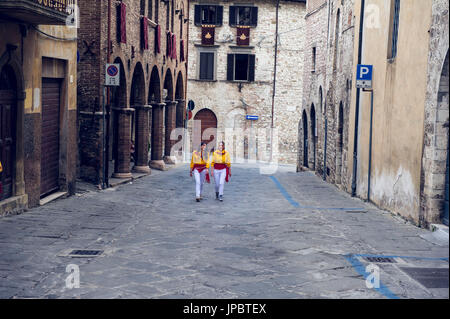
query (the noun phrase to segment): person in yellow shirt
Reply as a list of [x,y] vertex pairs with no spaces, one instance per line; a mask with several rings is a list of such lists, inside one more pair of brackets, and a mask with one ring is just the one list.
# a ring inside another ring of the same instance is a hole
[[193,151],[190,167],[190,176],[192,177],[194,172],[194,174],[196,185],[196,200],[198,203],[202,199],[203,187],[205,182],[205,178],[208,183],[210,182],[209,175],[209,167],[210,163],[208,151],[207,153],[206,148],[206,143],[202,141],[201,146],[199,151]]
[[211,174],[214,176],[215,182],[216,199],[223,201],[224,184],[229,181],[229,177],[231,177],[231,165],[230,156],[229,152],[225,150],[225,143],[220,141],[219,145],[219,149],[214,152],[212,156],[211,169]]

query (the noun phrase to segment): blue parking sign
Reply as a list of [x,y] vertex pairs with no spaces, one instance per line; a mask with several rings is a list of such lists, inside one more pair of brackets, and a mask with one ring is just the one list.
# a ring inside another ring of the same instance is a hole
[[356,86],[358,88],[363,88],[370,89],[372,88],[373,74],[373,65],[357,65]]

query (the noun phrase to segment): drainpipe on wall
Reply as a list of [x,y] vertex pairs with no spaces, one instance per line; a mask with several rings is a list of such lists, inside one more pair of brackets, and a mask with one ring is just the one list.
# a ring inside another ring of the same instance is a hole
[[274,118],[274,106],[276,91],[276,86],[277,64],[277,58],[278,42],[278,38],[279,16],[279,8],[280,0],[277,0],[276,9],[276,27],[275,42],[275,46],[274,67],[274,74],[273,85],[272,106],[271,127],[271,152],[270,161],[272,161],[273,151],[273,140]]
[[[359,114],[360,98],[360,89],[358,88],[356,92],[356,96],[355,119],[354,141],[353,154],[353,166],[352,187],[352,197],[356,197],[357,171],[358,145]],[[358,54],[358,60],[357,64],[361,64],[362,56],[363,33],[364,25],[365,0],[361,0],[360,23],[359,33]]]
[[[104,121],[103,130],[103,139],[105,147],[104,148],[104,161],[103,165],[104,169],[104,179],[106,188],[110,187],[109,186],[109,145],[110,111],[111,106],[110,105],[110,88],[107,86],[106,93],[107,104],[106,108],[107,116],[107,122]],[[107,63],[110,63],[111,47],[110,48],[111,40],[111,0],[108,0],[108,4],[107,31]],[[102,112],[105,113],[105,108]],[[106,124],[106,129],[104,128]],[[105,117],[105,114],[102,115]]]

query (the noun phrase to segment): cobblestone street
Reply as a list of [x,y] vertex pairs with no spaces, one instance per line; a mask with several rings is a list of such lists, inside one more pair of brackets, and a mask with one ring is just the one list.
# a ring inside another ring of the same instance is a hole
[[[101,191],[80,191],[76,196],[58,200],[22,214],[0,218],[0,298],[448,298],[448,265],[449,247],[436,245],[419,236],[430,233],[350,196],[308,172],[296,173],[294,167],[283,166],[273,175],[262,175],[256,165],[234,164],[231,182],[225,185],[224,202],[215,201],[213,184],[206,184],[205,200],[195,203],[194,182],[189,176],[187,165],[180,165],[165,172],[153,170],[151,175],[117,187]],[[416,277],[408,275],[408,268],[444,268],[447,273],[446,288],[429,288]],[[374,259],[379,269],[381,285],[376,289],[366,288],[365,270],[370,258],[382,256],[391,257],[391,262],[381,263],[381,259]],[[80,270],[80,288],[66,288],[66,266],[76,264]],[[88,258],[71,258],[66,253],[76,249],[103,250],[100,256]]]

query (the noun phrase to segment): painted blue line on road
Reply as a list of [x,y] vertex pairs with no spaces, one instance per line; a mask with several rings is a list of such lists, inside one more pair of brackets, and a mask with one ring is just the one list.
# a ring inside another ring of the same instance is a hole
[[274,176],[270,176],[271,178],[279,189],[283,196],[290,202],[292,206],[296,207],[300,207],[300,204],[292,199],[292,198],[286,190]]
[[383,255],[363,254],[353,254],[353,256],[358,257],[365,257],[384,258],[398,258],[413,259],[432,260],[438,260],[449,261],[449,258],[447,257],[427,257],[407,256]]
[[338,208],[332,207],[332,208],[309,206],[304,206],[294,200],[287,191],[281,184],[277,179],[276,177],[272,176],[270,176],[270,177],[278,188],[283,196],[288,200],[291,205],[297,208],[311,209],[316,210],[327,210],[348,211],[358,211],[365,208]]
[[[344,256],[346,258],[359,274],[363,276],[366,281],[367,277],[371,274],[365,271],[365,267],[353,254],[349,254]],[[392,292],[384,285],[380,282],[379,288],[373,288],[389,299],[400,299],[399,297]]]

